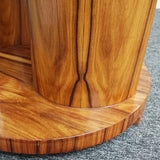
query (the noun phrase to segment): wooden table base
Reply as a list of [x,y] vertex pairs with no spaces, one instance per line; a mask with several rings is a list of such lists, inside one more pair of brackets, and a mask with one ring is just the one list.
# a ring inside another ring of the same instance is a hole
[[120,103],[115,105],[97,108],[77,108],[58,105],[50,102],[38,94],[34,89],[30,83],[30,85],[0,72],[0,150],[2,151],[27,154],[40,154],[57,153],[68,152],[82,149],[102,143],[118,135],[124,131],[133,124],[137,124],[142,116],[145,105],[150,88],[150,77],[147,68],[143,65],[137,91],[135,95]]

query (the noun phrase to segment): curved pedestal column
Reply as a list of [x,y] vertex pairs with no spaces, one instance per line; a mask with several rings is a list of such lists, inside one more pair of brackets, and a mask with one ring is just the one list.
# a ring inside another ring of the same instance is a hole
[[32,33],[32,58],[34,85],[36,89],[42,96],[55,103],[67,106],[85,108],[102,107],[115,104],[120,102],[135,94],[148,38],[156,2],[155,0],[129,0],[119,0],[115,1],[111,0],[70,0],[69,2],[65,0],[44,0],[29,0],[30,14],[30,21]]

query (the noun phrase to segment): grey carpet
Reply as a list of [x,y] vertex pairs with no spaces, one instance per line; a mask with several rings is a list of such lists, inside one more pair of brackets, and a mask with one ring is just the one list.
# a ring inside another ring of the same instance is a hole
[[79,151],[68,153],[59,154],[53,155],[47,155],[33,156],[13,154],[8,153],[0,152],[0,159],[9,160],[7,159],[16,160],[20,159],[41,160],[63,160],[61,159],[70,160],[84,160],[88,159],[93,160],[101,160],[99,159],[111,160],[160,160],[160,10],[156,10],[155,16],[150,37],[148,45],[144,62],[147,66],[149,70],[151,75],[152,85],[150,93],[144,114],[141,123],[137,126],[132,126],[123,133],[111,140],[102,144],[86,149]]

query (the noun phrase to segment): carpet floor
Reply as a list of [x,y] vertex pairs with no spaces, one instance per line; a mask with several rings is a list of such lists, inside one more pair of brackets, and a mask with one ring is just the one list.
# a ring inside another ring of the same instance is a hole
[[156,11],[152,27],[151,33],[148,44],[145,57],[144,62],[147,66],[149,70],[151,77],[152,84],[150,93],[142,120],[139,126],[132,126],[124,132],[119,135],[113,139],[99,145],[86,149],[69,153],[58,154],[52,155],[41,155],[37,156],[29,155],[21,155],[8,153],[0,152],[0,159],[9,160],[21,160],[19,159],[28,160],[64,160],[62,159],[69,160],[104,160],[102,159],[109,160],[160,160],[160,10],[156,10]]

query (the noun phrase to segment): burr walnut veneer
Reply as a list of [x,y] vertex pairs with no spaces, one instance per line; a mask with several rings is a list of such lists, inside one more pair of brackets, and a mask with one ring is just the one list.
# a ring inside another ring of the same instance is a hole
[[120,134],[133,124],[138,124],[141,119],[150,88],[150,77],[147,69],[143,62],[145,52],[153,18],[156,4],[156,0],[49,0],[0,0],[0,150],[10,152],[28,154],[42,154],[66,152],[83,149],[106,141]]

